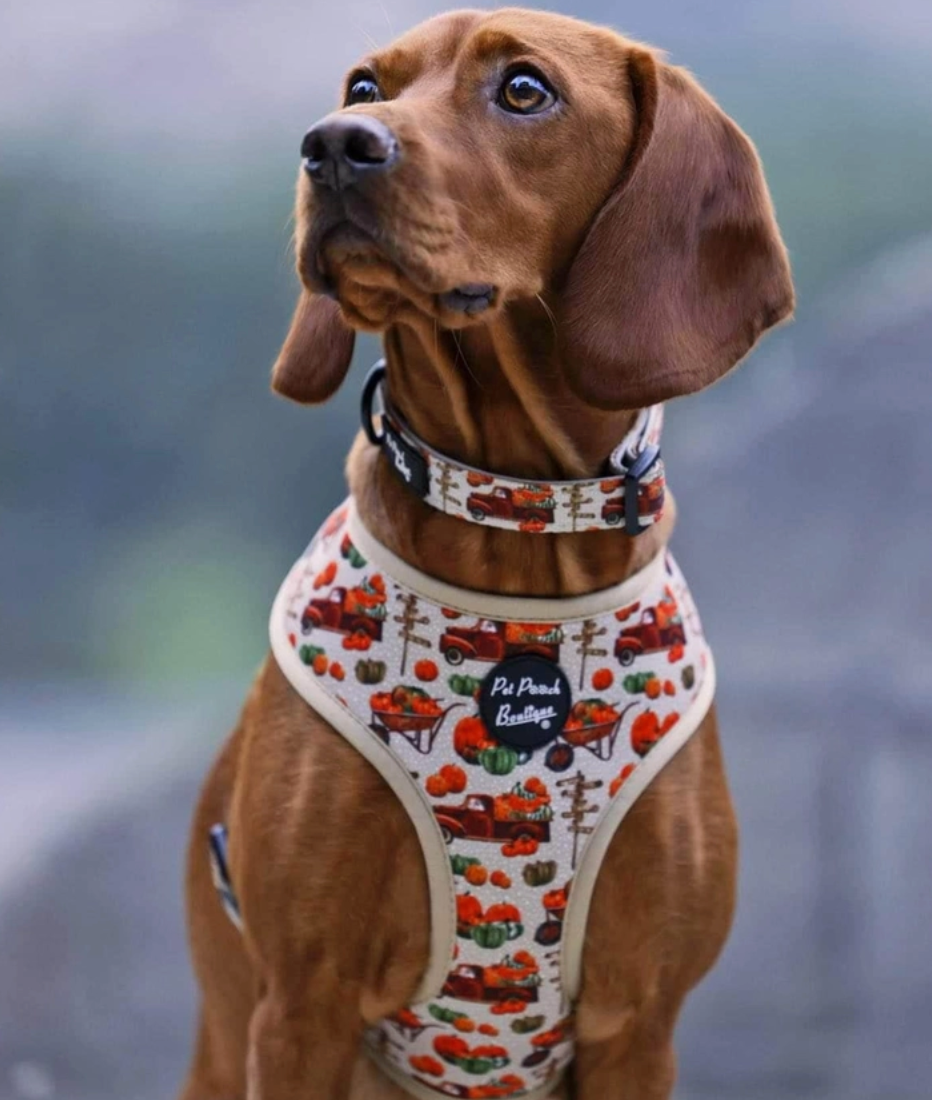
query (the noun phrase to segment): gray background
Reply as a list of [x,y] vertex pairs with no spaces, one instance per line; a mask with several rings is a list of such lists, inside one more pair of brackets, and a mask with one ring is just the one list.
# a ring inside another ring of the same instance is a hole
[[[436,8],[415,2],[321,4],[59,1],[0,10],[0,881],[0,1098],[150,1098],[170,1096],[186,1064],[194,997],[184,949],[179,876],[188,817],[200,775],[233,717],[265,644],[266,611],[281,575],[342,489],[341,457],[354,431],[355,388],[375,348],[363,341],[354,375],[331,412],[296,410],[269,396],[266,376],[294,300],[288,225],[298,142],[308,123],[333,104],[341,71],[359,54]],[[681,1100],[924,1100],[932,1094],[932,862],[929,727],[932,591],[929,580],[932,371],[932,23],[922,2],[663,0],[620,8],[593,1],[563,8],[663,46],[691,68],[759,143],[794,263],[801,298],[797,324],[775,335],[724,385],[670,409],[664,450],[682,514],[675,544],[718,655],[723,736],[745,835],[739,922],[721,965],[690,1001],[681,1027]]]

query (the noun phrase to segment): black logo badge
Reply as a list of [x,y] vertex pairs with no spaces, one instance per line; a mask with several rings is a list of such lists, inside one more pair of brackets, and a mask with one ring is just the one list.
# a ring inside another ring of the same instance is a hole
[[381,444],[396,473],[406,485],[420,497],[427,496],[429,478],[426,460],[400,436],[388,422],[386,418],[383,418]]
[[517,749],[533,749],[548,744],[559,735],[568,717],[572,701],[569,681],[560,666],[543,657],[528,655],[509,658],[499,663],[483,680],[479,696],[479,711],[485,725],[498,740]]

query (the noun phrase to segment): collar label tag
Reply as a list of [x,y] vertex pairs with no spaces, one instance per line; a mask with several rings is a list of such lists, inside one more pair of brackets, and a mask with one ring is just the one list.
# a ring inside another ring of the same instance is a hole
[[427,463],[423,457],[403,439],[383,416],[381,445],[398,477],[414,492],[421,498],[426,497],[429,487],[429,479]]
[[568,717],[572,700],[569,682],[561,667],[552,661],[535,655],[509,657],[495,666],[482,682],[479,698],[479,710],[484,723],[495,738],[505,744],[518,749],[533,749],[548,744],[559,736]]

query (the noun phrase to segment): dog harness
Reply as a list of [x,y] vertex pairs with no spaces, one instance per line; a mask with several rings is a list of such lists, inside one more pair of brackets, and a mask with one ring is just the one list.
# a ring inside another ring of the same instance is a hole
[[[419,1099],[521,1097],[538,1100],[549,1094],[573,1055],[573,1006],[580,989],[583,946],[590,903],[600,866],[615,831],[639,795],[703,721],[714,695],[714,665],[688,587],[669,552],[613,588],[566,599],[521,598],[458,589],[417,571],[378,542],[364,526],[351,499],[331,514],[281,586],[271,616],[270,635],[276,661],[299,694],[377,768],[408,813],[422,846],[430,892],[430,960],[413,1003],[366,1031],[367,1049],[388,1076]],[[591,499],[562,507],[560,485],[523,484],[528,495],[520,507],[536,507],[547,490],[553,503],[550,523],[513,515],[475,517],[467,490],[476,488],[469,469],[455,482],[466,513],[478,523],[502,519],[538,534],[583,520],[582,508],[611,525],[646,528],[662,507],[663,477],[655,435],[659,416],[641,417],[619,454],[620,477],[591,483],[580,494]],[[424,460],[428,484],[440,483],[427,502],[450,509],[454,462],[427,450],[400,420],[383,413],[382,432],[372,432],[394,463],[395,449],[384,441],[393,429],[405,446]],[[221,826],[210,837],[214,877],[230,919],[240,918],[225,862],[225,833]],[[621,496],[621,519],[605,521],[605,505]],[[641,475],[627,476],[631,468],[647,470],[653,490],[640,490]],[[511,491],[513,508],[515,484],[495,477],[495,484]],[[618,935],[624,935],[624,913],[618,915]]]

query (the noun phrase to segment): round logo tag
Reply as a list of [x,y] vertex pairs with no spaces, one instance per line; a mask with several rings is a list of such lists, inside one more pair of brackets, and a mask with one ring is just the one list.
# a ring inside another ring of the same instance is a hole
[[532,749],[548,744],[559,735],[568,717],[572,701],[569,681],[560,666],[543,657],[528,655],[511,657],[497,664],[483,680],[479,695],[479,713],[488,730],[501,742],[518,749]]

